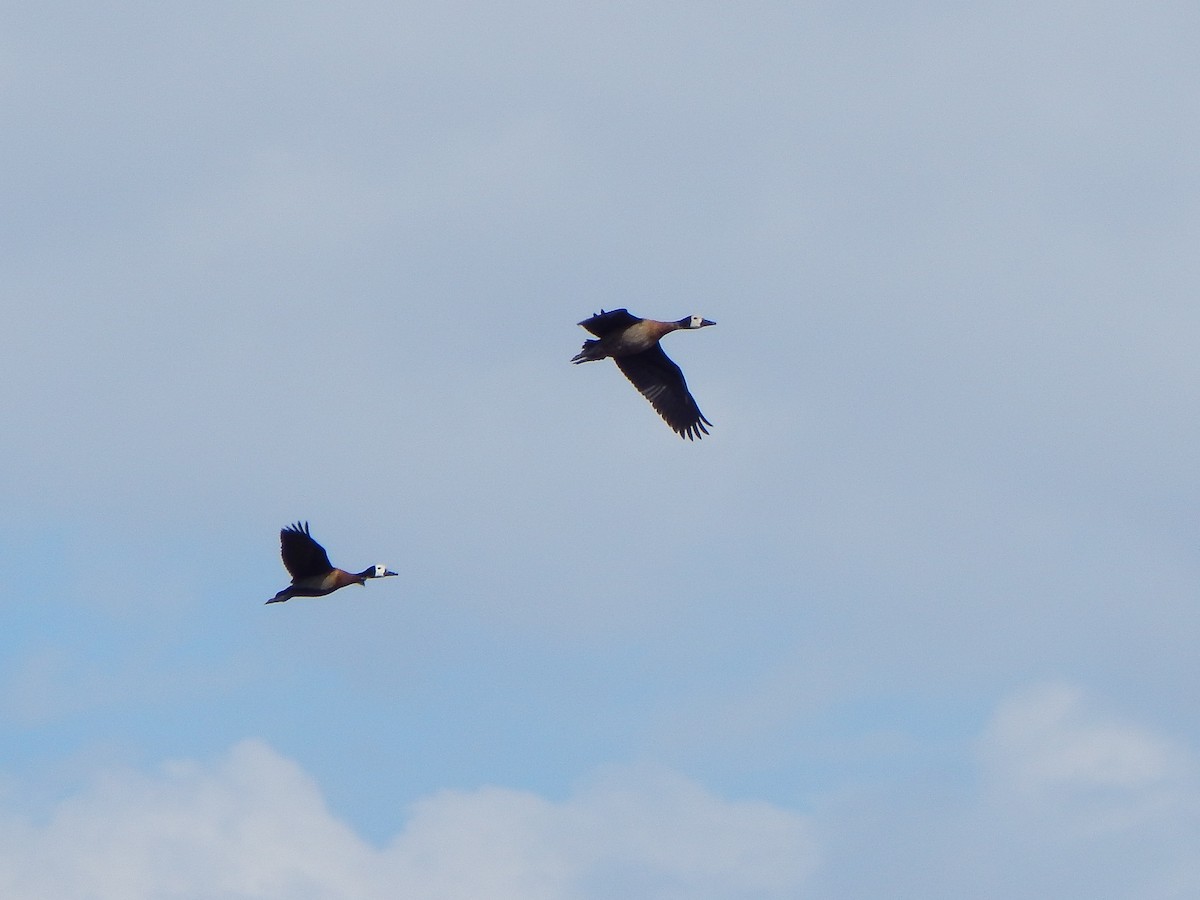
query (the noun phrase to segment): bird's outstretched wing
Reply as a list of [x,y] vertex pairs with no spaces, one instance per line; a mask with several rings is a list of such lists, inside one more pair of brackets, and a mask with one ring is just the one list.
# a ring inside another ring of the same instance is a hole
[[637,389],[642,393],[669,426],[682,437],[694,440],[708,433],[705,425],[713,425],[702,414],[688,389],[682,372],[676,364],[667,357],[660,345],[655,346],[640,353],[614,357],[616,364]]
[[295,579],[325,574],[333,568],[325,549],[311,537],[307,523],[296,523],[285,528],[280,533],[282,562],[290,575]]
[[622,330],[643,320],[622,308],[605,312],[604,310],[578,324],[597,337],[603,337],[608,334]]

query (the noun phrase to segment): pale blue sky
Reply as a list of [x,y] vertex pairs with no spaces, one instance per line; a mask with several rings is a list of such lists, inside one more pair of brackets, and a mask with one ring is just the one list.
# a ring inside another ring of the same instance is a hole
[[[818,3],[390,4],[352,1],[334,4],[9,3],[0,37],[4,350],[0,355],[0,562],[7,571],[0,681],[0,891],[6,897],[589,897],[1193,897],[1200,891],[1200,764],[1197,482],[1200,11],[1185,3]],[[658,319],[704,314],[719,326],[666,339],[713,429],[701,443],[679,441],[610,364],[572,368],[586,315],[619,305]],[[349,569],[384,561],[402,576],[318,599],[263,606],[284,583],[276,532],[297,518]]]

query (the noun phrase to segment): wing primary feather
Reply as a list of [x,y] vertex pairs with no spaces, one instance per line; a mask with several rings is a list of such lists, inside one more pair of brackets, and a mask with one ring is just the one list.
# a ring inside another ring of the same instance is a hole
[[333,569],[327,553],[321,545],[312,538],[307,522],[303,523],[297,522],[281,531],[281,555],[285,567],[294,579],[323,574]]
[[703,424],[712,424],[703,416],[688,389],[681,369],[667,357],[660,345],[655,346],[641,353],[615,357],[614,361],[634,386],[643,394],[663,420],[681,437],[694,440],[708,433]]

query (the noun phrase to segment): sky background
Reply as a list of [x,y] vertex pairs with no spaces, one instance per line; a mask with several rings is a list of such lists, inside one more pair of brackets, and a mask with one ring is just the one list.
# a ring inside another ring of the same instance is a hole
[[[0,894],[7,898],[444,898],[590,900],[625,898],[1188,898],[1200,895],[1200,609],[1197,604],[1200,281],[1200,7],[1186,2],[770,3],[97,3],[12,0],[0,28],[0,243],[3,349],[0,353]],[[719,325],[665,339],[713,429],[702,442],[680,441],[610,364],[570,367],[592,312],[618,306],[655,319],[701,314]],[[384,562],[402,575],[323,598],[263,606],[286,582],[276,532],[300,518],[346,569]]]

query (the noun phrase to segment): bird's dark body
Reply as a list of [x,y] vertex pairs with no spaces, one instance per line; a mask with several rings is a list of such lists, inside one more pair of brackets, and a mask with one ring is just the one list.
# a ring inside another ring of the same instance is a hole
[[695,316],[671,322],[640,318],[632,315],[625,308],[609,311],[602,311],[579,324],[598,338],[584,343],[580,353],[571,360],[577,364],[611,357],[628,379],[646,398],[669,426],[682,437],[695,439],[709,433],[704,426],[713,424],[703,416],[689,391],[681,369],[666,356],[659,343],[665,335],[680,329],[698,329],[715,323]]
[[280,530],[281,556],[285,567],[292,577],[292,584],[278,593],[266,603],[283,602],[294,597],[315,597],[324,596],[352,584],[365,585],[366,579],[397,575],[381,566],[375,566],[358,573],[352,573],[333,566],[324,548],[312,538],[307,523],[296,523]]

